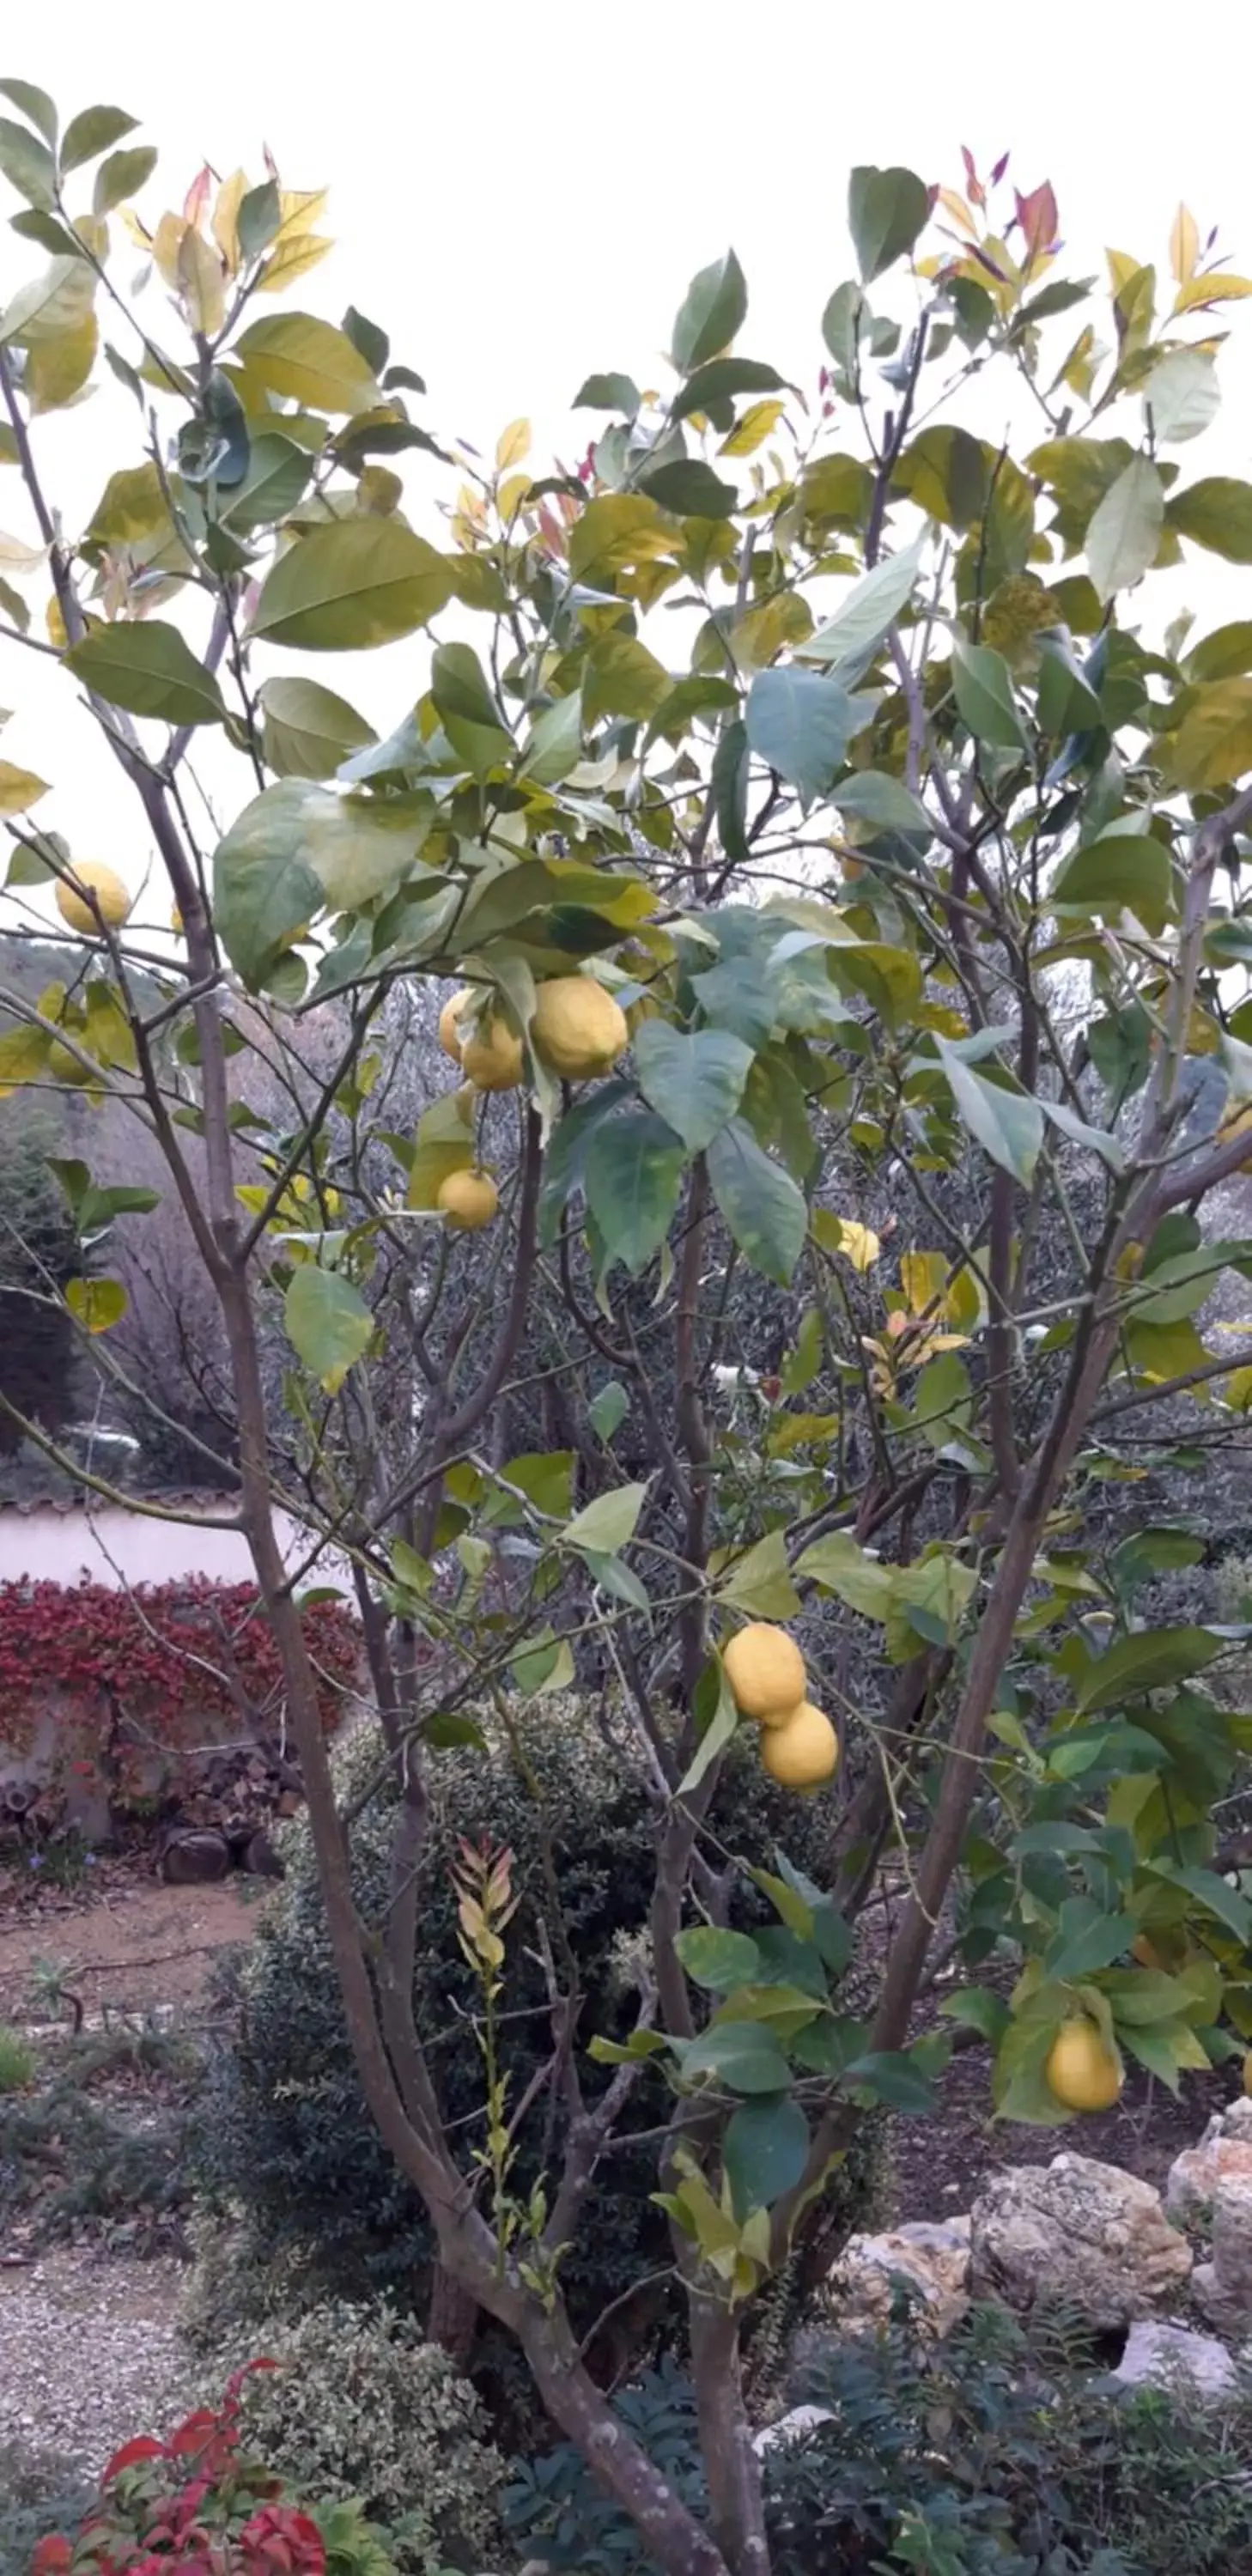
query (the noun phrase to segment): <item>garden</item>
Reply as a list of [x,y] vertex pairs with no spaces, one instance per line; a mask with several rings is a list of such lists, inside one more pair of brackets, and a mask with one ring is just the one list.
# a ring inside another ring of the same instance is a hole
[[[245,1584],[15,1581],[0,1592],[0,1757],[7,1877],[0,2042],[0,2567],[54,2576],[538,2576],[1164,2576],[1252,2576],[1252,1582],[1246,1554],[1252,1082],[1251,484],[1192,460],[1220,423],[1223,343],[1252,287],[1183,206],[1150,255],[1080,276],[1051,186],[963,157],[956,185],[864,165],[848,181],[849,254],[794,377],[771,360],[733,249],[691,279],[648,376],[588,375],[561,455],[510,419],[489,455],[447,432],[408,353],[421,317],[315,312],[325,196],[246,171],[167,174],[130,114],[4,80],[0,151],[21,275],[0,310],[0,652],[17,703],[0,768],[1,1501],[60,1494],[158,1529],[187,1480],[251,1568]],[[103,472],[89,512],[59,498],[57,429],[91,390]],[[65,781],[24,766],[20,683],[31,667],[64,703]],[[59,828],[78,760],[106,783],[90,849]]]

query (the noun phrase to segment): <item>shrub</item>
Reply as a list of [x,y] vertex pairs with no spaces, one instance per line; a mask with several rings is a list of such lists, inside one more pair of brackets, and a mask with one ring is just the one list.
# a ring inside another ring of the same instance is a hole
[[[532,1701],[518,1720],[540,1795],[531,1797],[498,1730],[487,1728],[487,1749],[450,1750],[432,1767],[432,1811],[421,1869],[414,2007],[450,2123],[472,2141],[483,2109],[483,2070],[471,2020],[477,1991],[458,1950],[450,1865],[461,1835],[511,1846],[521,1909],[509,1936],[503,2047],[514,2102],[551,2044],[536,1932],[545,1909],[542,1842],[546,1817],[565,1921],[584,1990],[580,2068],[589,2093],[604,2079],[584,2051],[594,2033],[624,2036],[635,2015],[634,1965],[645,1937],[654,1825],[628,1761],[611,1753],[586,1706],[573,1696]],[[350,2293],[372,2283],[406,2309],[424,2296],[432,2240],[422,2207],[382,2147],[365,2108],[349,2050],[307,1829],[300,1820],[286,1834],[287,1877],[239,1970],[238,2034],[213,2062],[197,2125],[197,2180],[210,2201],[245,2213],[256,2260],[269,2261],[298,2245],[325,2281]],[[656,2186],[655,2151],[642,2147],[605,2160],[593,2186],[593,2203],[562,2277],[583,2332],[606,2304],[669,2261],[667,2225],[649,2199]],[[754,1861],[768,1861],[784,1829],[791,1858],[820,1878],[825,1818],[775,1789],[746,1754],[728,1766],[710,1821],[722,1840]],[[381,1916],[387,1901],[394,1808],[388,1793],[363,1817],[352,1838],[357,1898],[366,1918]],[[862,2140],[830,2188],[852,2228],[873,2184],[876,2147]],[[665,2332],[664,2293],[644,2294],[624,2323],[631,2349]],[[555,2148],[538,2123],[523,2134],[514,2183],[527,2192]],[[371,1745],[342,1757],[344,1797],[363,1788],[376,1757]],[[736,1901],[736,1920],[757,1920],[757,1895],[750,1885]],[[657,2091],[637,2094],[631,2126],[644,2129]]]
[[259,2360],[233,2377],[222,2403],[189,2416],[165,2443],[147,2435],[125,2443],[103,2471],[98,2499],[81,2518],[76,2536],[47,2529],[31,2555],[32,2576],[127,2576],[160,2576],[160,2570],[186,2571],[186,2576],[222,2576],[395,2576],[395,2564],[382,2534],[367,2523],[356,2500],[309,2507],[293,2494],[268,2462],[244,2449],[242,2391],[253,2375],[272,2366]]
[[263,2333],[262,2347],[278,2366],[243,2382],[241,2426],[249,2446],[270,2460],[299,2493],[333,2501],[357,2501],[370,2520],[386,2527],[397,2566],[409,2576],[426,2576],[446,2558],[469,2565],[493,2564],[500,2535],[496,2501],[505,2466],[489,2442],[486,2415],[476,2395],[440,2350],[424,2342],[416,2326],[383,2303],[366,2308],[335,2301],[311,2310],[297,2322],[272,2325]]
[[[1252,2450],[1252,2376],[1242,2401],[1217,2411],[1172,2390],[1116,2391],[1082,2366],[1074,2339],[1023,2328],[1000,2309],[976,2310],[947,2344],[918,2341],[904,2304],[884,2336],[836,2343],[807,2374],[802,2394],[831,2417],[792,2443],[779,2443],[766,2455],[765,2500],[774,2576],[865,2576],[912,2568],[929,2576],[1176,2576],[1252,2576],[1248,2465]],[[594,2576],[656,2576],[630,2521],[603,2496],[572,2445],[518,2468],[504,2496],[505,2524],[544,2567]],[[681,2373],[651,2374],[617,2401],[617,2412],[699,2515],[704,2497],[693,2396]]]
[[[192,1578],[164,1585],[118,1589],[95,1583],[14,1582],[0,1585],[0,1739],[20,1753],[28,1748],[49,1707],[59,1719],[54,1786],[73,1768],[87,1790],[100,1785],[121,1805],[145,1794],[154,1746],[171,1758],[176,1777],[179,1759],[209,1731],[239,1733],[241,1702],[261,1722],[278,1719],[283,1693],[277,1648],[253,1587]],[[319,1680],[322,1721],[329,1731],[342,1715],[343,1694],[359,1676],[360,1642],[356,1622],[343,1604],[324,1601],[307,1606],[303,1617]]]
[[15,2094],[24,2091],[34,2080],[37,2069],[36,2054],[20,2033],[0,2024],[0,2096]]
[[95,2490],[79,2464],[20,2440],[0,2440],[0,2576],[29,2576],[32,2554],[40,2538],[50,2531],[77,2526],[93,2502]]
[[[200,2062],[193,2049],[169,2033],[122,2029],[61,2042],[49,2048],[32,2085],[6,2095],[0,2085],[0,2169],[7,2208],[29,2214],[40,2236],[60,2236],[122,2221],[148,2250],[178,2231],[190,2191],[185,2169],[188,2105]],[[135,2117],[133,2086],[124,2083],[119,2097],[109,2078],[141,2069],[164,2080],[143,2090],[141,2117]]]

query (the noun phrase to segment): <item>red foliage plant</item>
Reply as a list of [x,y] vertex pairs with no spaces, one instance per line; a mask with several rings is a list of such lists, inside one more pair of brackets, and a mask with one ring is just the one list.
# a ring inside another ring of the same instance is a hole
[[31,2563],[32,2576],[138,2576],[325,2576],[327,2548],[315,2519],[286,2498],[282,2479],[241,2449],[240,2391],[249,2372],[275,2366],[262,2358],[233,2375],[220,2408],[194,2412],[165,2442],[142,2436],[123,2445],[102,2473],[100,2502],[88,2513],[75,2536],[54,2532],[38,2542]]
[[[88,1582],[71,1587],[41,1581],[0,1584],[0,1743],[25,1753],[51,1710],[57,1721],[57,1766],[63,1775],[74,1768],[88,1786],[101,1783],[121,1807],[142,1796],[153,1751],[166,1757],[167,1771],[177,1777],[180,1756],[207,1738],[279,1732],[283,1692],[277,1647],[253,1587],[194,1578],[128,1590]],[[356,1618],[341,1599],[311,1599],[304,1608],[305,1632],[319,1678],[323,1722],[329,1733],[342,1713],[344,1695],[361,1676],[361,1640]]]

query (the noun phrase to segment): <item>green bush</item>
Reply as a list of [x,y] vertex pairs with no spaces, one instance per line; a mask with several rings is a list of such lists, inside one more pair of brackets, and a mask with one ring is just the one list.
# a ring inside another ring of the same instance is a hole
[[[1252,2576],[1252,2376],[1242,2400],[1217,2410],[1170,2390],[1120,2391],[1082,2365],[1073,2339],[1026,2331],[1000,2309],[977,2310],[943,2346],[918,2338],[904,2307],[885,2336],[834,2343],[798,2392],[830,2415],[798,2440],[771,2448],[764,2473],[773,2576],[890,2576],[910,2568],[922,2576],[1177,2576]],[[516,2469],[503,2499],[506,2525],[520,2548],[564,2576],[656,2576],[631,2523],[601,2492],[572,2445],[563,2445]],[[698,2516],[705,2502],[693,2396],[681,2373],[647,2374],[617,2402],[619,2413]]]
[[[505,2465],[489,2441],[486,2415],[472,2388],[458,2376],[445,2354],[423,2341],[416,2326],[381,2302],[365,2308],[331,2301],[308,2311],[300,2320],[268,2326],[249,2346],[279,2364],[276,2370],[252,2374],[243,2382],[241,2428],[245,2444],[272,2464],[296,2492],[325,2503],[355,2501],[371,2522],[382,2527],[400,2576],[432,2576],[447,2563],[474,2568],[497,2562],[500,2536],[497,2501]],[[213,2384],[244,2356],[236,2351],[221,2356]]]
[[5,2025],[0,2025],[0,2095],[10,2095],[24,2091],[33,2083],[37,2070],[37,2060],[34,2051],[20,2033]]
[[31,2557],[38,2540],[51,2530],[74,2527],[93,2503],[95,2490],[80,2464],[15,2440],[0,2441],[0,2576],[29,2576]]
[[[415,2011],[449,2123],[468,2148],[478,2135],[483,2099],[482,2065],[470,2019],[476,1993],[458,1948],[449,1867],[460,1836],[510,1845],[522,1904],[509,1936],[503,2039],[514,2101],[550,2049],[550,2026],[535,1947],[538,1915],[549,1916],[540,1846],[546,1817],[566,1929],[585,1992],[579,2039],[627,2033],[635,2015],[634,1961],[646,1932],[655,1825],[625,1758],[616,1759],[580,1701],[556,1697],[530,1702],[519,1719],[541,1796],[538,1808],[497,1731],[487,1749],[446,1752],[432,1766],[432,1815],[421,1871]],[[199,2187],[209,2202],[245,2217],[253,2263],[303,2256],[321,2283],[351,2295],[373,2287],[410,2311],[426,2297],[431,2239],[421,2204],[388,2158],[365,2108],[346,2038],[307,1829],[298,1822],[286,1840],[288,1876],[238,1973],[238,2030],[214,2062],[197,2121]],[[563,2277],[583,2332],[607,2303],[669,2259],[666,2223],[649,2199],[656,2186],[655,2147],[605,2160]],[[754,1861],[769,1861],[780,1838],[797,1864],[822,1878],[830,1802],[800,1802],[775,1789],[746,1750],[724,1776],[711,1822],[724,1843]],[[353,1835],[356,1894],[365,1916],[379,1918],[386,1905],[394,1808],[386,1798],[364,1814]],[[526,2126],[514,2175],[523,2192],[555,2158],[544,2104]],[[832,2186],[854,2227],[873,2179],[874,2148],[862,2145]],[[372,1745],[355,1748],[343,1765],[348,1795],[366,1779],[377,1755]],[[666,2338],[670,2320],[652,2311],[629,2320],[637,2347]],[[746,1884],[735,1919],[757,1920],[757,1892]],[[636,2127],[664,2097],[641,2088]],[[589,2092],[608,2078],[584,2057],[581,2068]]]

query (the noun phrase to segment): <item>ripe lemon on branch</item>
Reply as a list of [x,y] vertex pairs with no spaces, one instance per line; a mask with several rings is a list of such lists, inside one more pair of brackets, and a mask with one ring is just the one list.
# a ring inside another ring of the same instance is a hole
[[460,1059],[465,1076],[481,1091],[500,1092],[519,1087],[523,1076],[523,1047],[521,1038],[499,1015],[482,1018],[473,1034],[466,1039],[460,1050]]
[[763,1767],[781,1786],[801,1791],[819,1789],[833,1777],[839,1758],[838,1738],[834,1726],[823,1711],[806,1699],[779,1721],[764,1725],[760,1742]]
[[1063,2022],[1046,2061],[1045,2078],[1056,2099],[1067,2108],[1083,2114],[1108,2110],[1119,2100],[1125,2078],[1118,2055],[1109,2047],[1096,2023],[1083,2014]]
[[627,1048],[629,1034],[626,1017],[617,1001],[596,980],[580,974],[555,978],[540,984],[530,1033],[536,1052],[549,1071],[570,1080],[588,1079],[607,1072]]
[[499,1198],[496,1184],[489,1174],[479,1170],[460,1170],[449,1173],[440,1185],[436,1195],[436,1205],[446,1216],[450,1225],[457,1231],[478,1231],[488,1225],[497,1213]]
[[766,1726],[779,1725],[806,1699],[807,1675],[803,1657],[791,1638],[777,1625],[757,1621],[744,1626],[728,1643],[723,1656],[724,1671],[739,1711]]
[[[73,872],[76,884],[58,880],[55,895],[56,906],[67,926],[79,933],[99,936],[101,921],[116,929],[125,923],[131,910],[131,897],[121,878],[106,863],[85,859],[75,863]],[[87,889],[94,895],[98,912],[80,891],[79,887]]]

